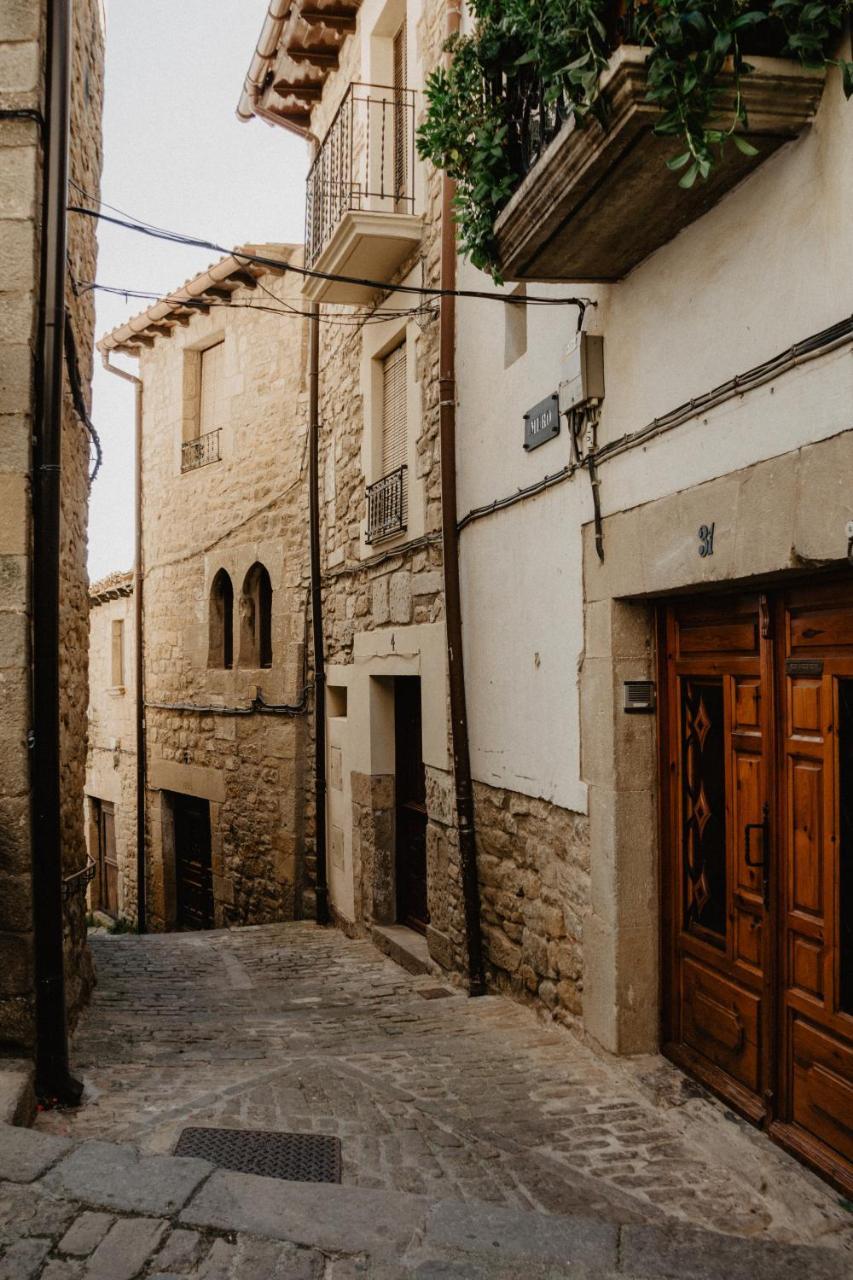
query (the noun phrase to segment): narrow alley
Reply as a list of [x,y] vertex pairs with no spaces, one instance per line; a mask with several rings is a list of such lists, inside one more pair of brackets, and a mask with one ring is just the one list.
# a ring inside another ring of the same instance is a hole
[[592,1216],[613,1223],[674,1222],[775,1241],[853,1248],[850,1214],[828,1187],[660,1058],[604,1059],[567,1031],[544,1025],[533,1011],[496,995],[474,1000],[429,975],[412,977],[366,942],[303,923],[191,934],[92,937],[99,984],[74,1041],[74,1062],[87,1090],[80,1110],[43,1112],[36,1127],[46,1134],[134,1143],[145,1153],[171,1153],[182,1129],[197,1125],[333,1134],[342,1140],[343,1184],[426,1197],[431,1201],[474,1201],[549,1214]]

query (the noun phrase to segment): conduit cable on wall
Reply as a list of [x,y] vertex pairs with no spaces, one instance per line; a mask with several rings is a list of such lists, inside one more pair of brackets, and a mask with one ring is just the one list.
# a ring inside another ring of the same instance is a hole
[[[765,362],[736,376],[712,390],[683,404],[655,419],[644,427],[596,449],[591,456],[596,466],[651,440],[736,397],[758,388],[796,368],[853,342],[853,315],[799,342]],[[459,531],[478,520],[533,497],[571,478],[579,468],[576,464],[568,464],[559,470],[498,499],[471,509],[459,520]]]

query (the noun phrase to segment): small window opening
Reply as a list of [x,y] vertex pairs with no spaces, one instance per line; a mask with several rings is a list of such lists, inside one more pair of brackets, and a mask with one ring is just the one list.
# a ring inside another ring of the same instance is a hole
[[269,573],[263,565],[256,563],[249,570],[244,581],[240,605],[240,666],[250,668],[268,668],[272,666],[272,588]]
[[233,586],[229,575],[224,569],[220,569],[215,576],[211,590],[209,616],[209,648],[208,667],[213,668],[221,668],[230,669],[233,665]]
[[[505,342],[504,367],[508,368],[527,351],[527,306],[524,302],[509,303],[504,306],[505,322]],[[511,297],[526,298],[526,284],[521,284],[512,293]]]
[[347,715],[348,691],[347,686],[335,686],[329,685],[327,688],[327,704],[328,716],[331,718],[345,718]]

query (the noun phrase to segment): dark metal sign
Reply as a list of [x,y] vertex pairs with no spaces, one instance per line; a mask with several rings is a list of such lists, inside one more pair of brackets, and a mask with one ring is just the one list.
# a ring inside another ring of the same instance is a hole
[[559,396],[555,393],[538,403],[524,415],[524,449],[530,451],[558,436],[560,429]]
[[823,660],[817,659],[789,659],[786,660],[786,674],[790,676],[811,676],[815,677],[822,676],[824,665]]

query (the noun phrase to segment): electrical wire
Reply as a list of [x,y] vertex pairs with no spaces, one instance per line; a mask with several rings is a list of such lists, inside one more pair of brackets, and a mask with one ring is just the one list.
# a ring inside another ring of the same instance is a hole
[[236,249],[230,249],[211,241],[121,218],[114,217],[79,205],[68,205],[68,212],[86,216],[148,236],[189,247],[200,248],[225,257],[230,256],[243,263],[251,263],[284,272],[291,272],[303,277],[338,283],[351,284],[386,292],[401,293],[430,298],[454,297],[493,301],[512,306],[574,306],[584,313],[588,307],[598,305],[592,298],[571,296],[550,298],[526,294],[501,294],[493,292],[400,284],[391,285],[387,282],[320,271],[277,259]]
[[103,451],[99,435],[90,418],[86,404],[80,375],[78,354],[70,316],[66,311],[64,330],[64,350],[73,404],[78,417],[88,433],[95,452],[95,461],[89,476],[89,485],[93,483],[102,465],[103,459]]
[[268,704],[260,695],[253,698],[249,706],[237,706],[202,705],[190,703],[146,701],[144,706],[154,709],[208,715],[219,715],[233,717],[251,716],[255,714],[294,716],[305,714],[307,707],[307,698],[311,685],[304,685],[299,700],[296,704]]

